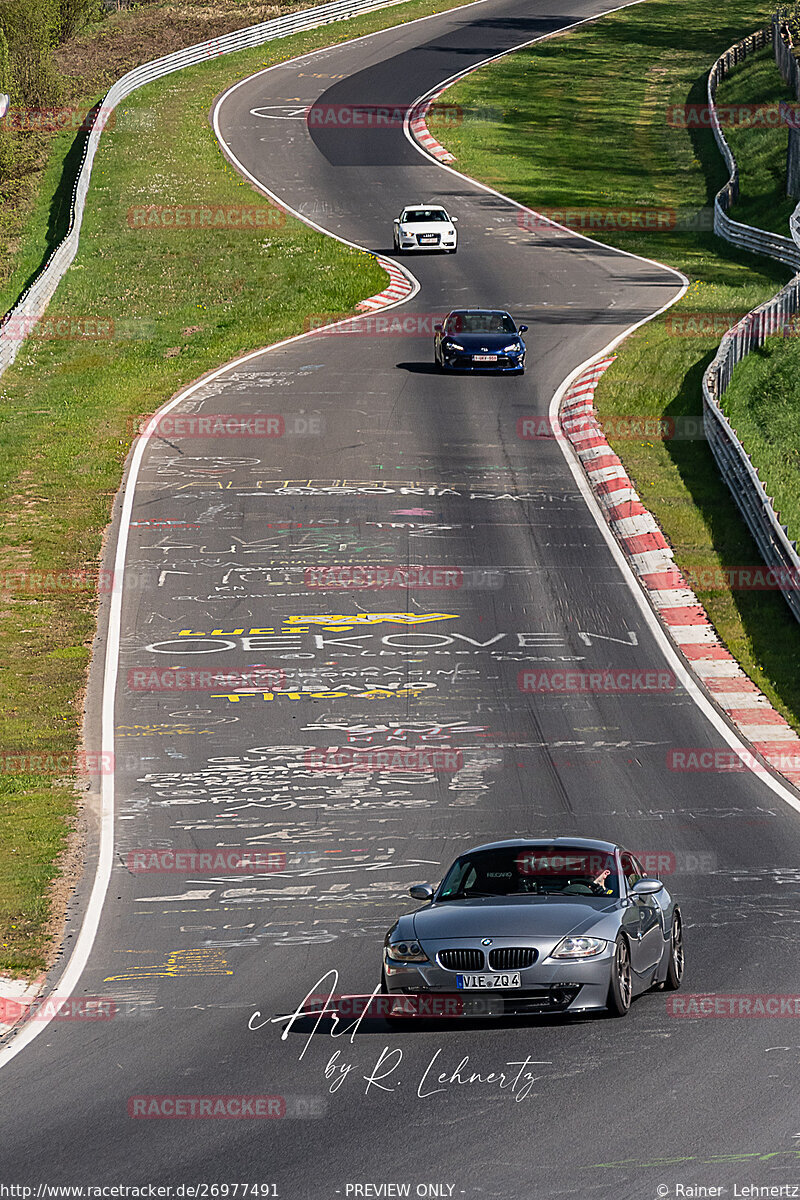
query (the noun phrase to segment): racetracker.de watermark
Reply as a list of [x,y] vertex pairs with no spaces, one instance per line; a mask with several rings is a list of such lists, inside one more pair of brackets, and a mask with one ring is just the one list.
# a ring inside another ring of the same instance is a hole
[[771,129],[783,126],[800,129],[800,104],[781,101],[776,104],[761,104],[747,103],[715,106],[705,105],[670,105],[666,112],[666,122],[669,127],[680,129],[713,129],[715,113],[720,128],[748,128]]
[[[768,774],[768,768],[751,751],[720,748],[674,748],[667,753],[666,764],[668,769],[675,772],[728,773],[751,771],[757,774]],[[800,772],[800,752],[780,749],[779,743],[770,746],[769,759],[770,767],[780,773]],[[758,724],[758,709],[752,709],[752,724]]]
[[800,589],[800,572],[790,567],[777,567],[773,568],[762,565],[733,566],[725,567],[711,565],[707,567],[697,566],[685,568],[683,574],[687,583],[695,589],[709,591],[718,590],[755,591],[796,590]]
[[240,671],[206,670],[185,667],[168,668],[138,667],[130,668],[127,673],[126,681],[129,691],[153,692],[214,691],[224,687],[233,690],[240,688],[264,688],[268,690],[283,689],[286,684],[286,672],[281,669],[258,665]]
[[791,314],[779,320],[777,314],[766,311],[749,313],[725,311],[672,312],[665,317],[665,331],[671,337],[708,337],[720,339],[730,330],[734,329],[755,336],[773,336],[792,337],[800,335],[800,314]]
[[[613,856],[602,852],[591,852],[557,853],[531,850],[520,854],[516,860],[517,870],[524,875],[537,875],[562,877],[574,874],[598,875],[603,871],[614,867]],[[632,852],[647,876],[660,878],[666,875],[683,874],[704,874],[716,868],[718,858],[714,852],[704,850],[690,851],[637,850]]]
[[433,336],[437,325],[441,325],[446,314],[426,312],[418,313],[395,312],[391,311],[383,314],[377,313],[343,320],[337,314],[327,313],[312,314],[305,319],[304,331],[320,336],[402,337]]
[[110,752],[93,752],[80,751],[72,753],[68,752],[58,753],[39,752],[35,753],[0,753],[0,775],[49,775],[64,776],[74,774],[85,776],[113,775],[114,771],[114,755]]
[[72,996],[62,997],[52,995],[45,998],[17,999],[0,996],[0,1024],[7,1025],[15,1024],[20,1021],[106,1021],[121,1016],[121,1010],[114,998],[84,996],[78,997]]
[[191,849],[142,849],[130,851],[126,857],[126,867],[132,874],[166,873],[191,874],[200,873],[247,874],[283,872],[286,868],[287,856],[285,851],[267,850],[255,848],[218,847],[207,851]]
[[306,998],[302,1010],[302,1016],[327,1016],[341,1018],[381,1019],[399,1017],[414,1019],[440,1018],[447,1019],[480,1015],[503,1015],[503,999],[489,996],[466,996],[455,993],[417,994],[398,994],[393,995],[381,994],[310,995]]
[[499,590],[503,585],[503,572],[499,570],[421,565],[361,565],[333,565],[307,567],[304,572],[304,586],[316,590],[454,590]]
[[127,1104],[128,1117],[136,1119],[278,1119],[286,1116],[286,1101],[281,1095],[139,1095],[129,1097]]
[[253,205],[207,205],[198,203],[170,205],[148,204],[132,206],[127,211],[127,223],[130,229],[168,231],[203,230],[266,231],[282,227],[286,221],[286,212],[275,206]]
[[673,692],[678,684],[673,672],[658,668],[547,668],[543,669],[523,669],[518,674],[518,687],[521,692],[541,694],[648,694],[660,694]]
[[667,1012],[669,1016],[679,1018],[775,1018],[800,1017],[800,995],[764,994],[723,994],[706,993],[702,994],[687,994],[671,996],[667,998]]
[[[565,431],[574,442],[585,441],[593,437],[615,440],[660,441],[684,441],[705,440],[705,433],[702,416],[691,416],[675,418],[620,414],[604,418],[602,423],[592,411],[582,412],[573,416],[567,411],[560,415]],[[541,413],[517,418],[516,427],[517,437],[521,440],[541,440],[552,439],[556,436],[549,417]]]
[[494,109],[465,109],[456,104],[434,102],[424,110],[409,109],[408,104],[384,102],[369,104],[317,103],[306,108],[304,114],[309,128],[354,130],[403,130],[406,121],[424,115],[426,120],[433,119],[451,126],[461,125],[465,120],[493,119],[500,110]]
[[106,129],[113,128],[115,113],[113,108],[101,106],[87,112],[85,107],[71,106],[67,105],[44,108],[27,108],[9,107],[0,121],[0,129],[9,132],[43,132],[47,133],[66,132],[89,132],[95,123]]
[[28,316],[11,313],[0,327],[0,342],[8,341],[17,342],[30,337],[37,340],[78,341],[109,341],[115,337],[115,323],[113,318],[94,314],[61,315],[56,313],[46,313],[39,317]]
[[713,209],[688,210],[665,208],[569,207],[565,208],[544,208],[538,211],[519,210],[516,219],[517,227],[527,231],[539,231],[557,225],[576,231],[637,233],[646,232],[667,232],[681,230],[703,230],[713,228]]
[[318,414],[290,413],[277,414],[217,413],[208,414],[184,413],[174,413],[162,415],[156,415],[139,423],[139,434],[160,437],[165,439],[186,438],[211,439],[309,437],[321,437],[325,432],[325,418]]
[[464,767],[463,751],[454,749],[434,748],[405,749],[401,747],[382,749],[357,749],[335,746],[333,747],[307,750],[304,757],[304,766],[314,773],[405,772],[427,772],[431,771],[458,772]]

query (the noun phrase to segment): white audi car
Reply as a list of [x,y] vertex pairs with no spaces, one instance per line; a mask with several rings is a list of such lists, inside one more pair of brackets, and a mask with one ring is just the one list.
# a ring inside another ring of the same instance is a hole
[[417,202],[406,205],[393,224],[393,240],[395,252],[441,250],[455,254],[457,247],[457,233],[455,227],[458,218],[450,216],[444,207],[435,204]]

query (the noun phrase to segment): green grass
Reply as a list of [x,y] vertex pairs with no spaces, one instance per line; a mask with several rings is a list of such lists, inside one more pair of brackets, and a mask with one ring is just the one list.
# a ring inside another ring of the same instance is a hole
[[[269,218],[277,212],[224,161],[207,121],[211,102],[228,84],[272,63],[452,6],[440,0],[417,1],[195,67],[142,89],[128,100],[97,155],[78,257],[51,303],[50,314],[111,319],[114,337],[76,341],[31,338],[0,384],[0,754],[73,755],[77,745],[87,664],[96,620],[95,577],[101,544],[136,422],[200,374],[243,353],[301,331],[308,314],[351,312],[359,300],[384,288],[388,277],[370,255],[346,248],[292,219],[259,231],[131,229],[127,212],[142,203],[253,205]],[[0,970],[25,975],[41,970],[48,956],[48,892],[75,813],[75,796],[69,780],[44,773],[22,774],[4,761],[0,774]],[[20,571],[84,571],[73,593],[19,580]],[[51,161],[51,183],[58,179],[60,150]]]
[[[769,338],[763,347],[746,358],[735,370],[732,383],[723,400],[723,407],[738,435],[757,467],[762,480],[793,540],[800,539],[800,376],[800,349],[795,336],[785,339]],[[792,328],[795,335],[799,327],[796,322]]]
[[760,122],[754,113],[762,108],[766,114],[777,112],[781,101],[794,102],[794,97],[784,82],[776,65],[772,48],[767,47],[736,68],[718,90],[718,104],[725,105],[731,95],[737,105],[753,105],[755,123],[750,127],[743,123],[723,130],[739,166],[740,198],[729,214],[733,219],[788,236],[788,220],[798,201],[786,196],[786,164],[788,145],[788,124],[774,126],[768,123],[766,115]]
[[[503,112],[499,121],[466,121],[454,128],[433,119],[430,128],[457,157],[457,167],[534,208],[707,209],[727,174],[710,132],[673,127],[665,116],[672,105],[705,105],[707,72],[715,59],[734,42],[768,22],[771,4],[734,0],[721,7],[696,0],[651,0],[562,37],[516,53],[469,76],[441,97],[470,111],[491,106]],[[603,240],[680,268],[692,282],[687,294],[669,314],[650,323],[627,339],[595,395],[602,421],[624,416],[697,420],[702,413],[701,378],[722,336],[678,336],[680,318],[697,313],[743,314],[775,293],[790,273],[765,258],[740,253],[709,232],[675,229],[629,234],[604,230]],[[626,440],[609,438],[673,547],[678,565],[687,572],[761,562],[704,440]],[[696,587],[723,641],[777,708],[800,730],[800,630],[779,593]],[[765,147],[752,173],[745,172],[741,210],[762,226],[775,217],[774,153]],[[765,56],[758,56],[719,86],[718,101],[726,104],[755,98],[748,71],[771,100],[782,86],[776,67],[770,73]],[[791,405],[791,370],[786,372],[786,405]]]

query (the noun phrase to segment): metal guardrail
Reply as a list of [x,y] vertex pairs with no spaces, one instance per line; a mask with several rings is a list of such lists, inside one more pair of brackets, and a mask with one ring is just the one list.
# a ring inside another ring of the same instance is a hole
[[793,88],[796,98],[800,99],[800,66],[792,50],[792,40],[787,26],[778,13],[773,18],[773,39],[776,62],[786,83]]
[[191,65],[202,63],[212,58],[261,45],[269,41],[343,20],[374,10],[399,4],[404,0],[334,0],[317,7],[267,21],[188,47],[135,68],[117,80],[89,115],[91,123],[84,145],[82,161],[73,187],[68,232],[51,253],[39,273],[0,323],[0,375],[11,365],[28,335],[44,313],[61,280],[77,254],[80,232],[93,164],[102,132],[112,111],[121,101],[142,86]]
[[[795,618],[800,622],[800,559],[795,542],[791,541],[756,469],[721,408],[720,400],[729,386],[735,365],[763,343],[768,336],[784,333],[791,320],[800,310],[800,274],[796,275],[777,295],[751,312],[726,333],[702,380],[705,435],[720,471],[768,567],[776,571],[775,579]],[[714,199],[714,232],[740,248],[767,255],[800,272],[800,204],[790,220],[791,239],[733,221],[727,212],[739,195],[738,166],[721,129],[715,102],[718,83],[733,67],[755,51],[772,42],[776,49],[776,60],[781,67],[782,48],[791,53],[783,43],[782,31],[775,17],[772,29],[760,30],[728,50],[714,64],[708,76],[708,100],[714,137],[729,169],[729,179]],[[792,54],[793,67],[787,65],[784,77],[800,86],[800,72]]]
[[729,171],[729,180],[717,194],[714,203],[714,231],[731,243],[752,252],[767,254],[795,270],[800,272],[800,249],[791,238],[752,227],[733,220],[728,215],[729,208],[739,199],[739,171],[732,152],[722,132],[715,102],[718,83],[728,74],[731,68],[744,60],[747,56],[769,44],[773,39],[773,29],[759,30],[731,48],[715,62],[708,76],[708,100],[712,131]]

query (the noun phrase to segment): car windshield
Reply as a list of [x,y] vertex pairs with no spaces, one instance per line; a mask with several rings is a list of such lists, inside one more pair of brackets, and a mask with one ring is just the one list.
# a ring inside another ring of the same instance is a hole
[[404,211],[402,220],[405,222],[428,222],[449,221],[447,213],[442,209],[416,209]]
[[513,319],[505,312],[460,312],[451,314],[448,318],[445,326],[447,334],[476,334],[493,333],[516,334],[517,330]]
[[446,901],[480,896],[557,895],[619,897],[619,882],[614,855],[605,851],[566,846],[533,846],[523,844],[470,852],[457,859],[443,881],[436,901]]

